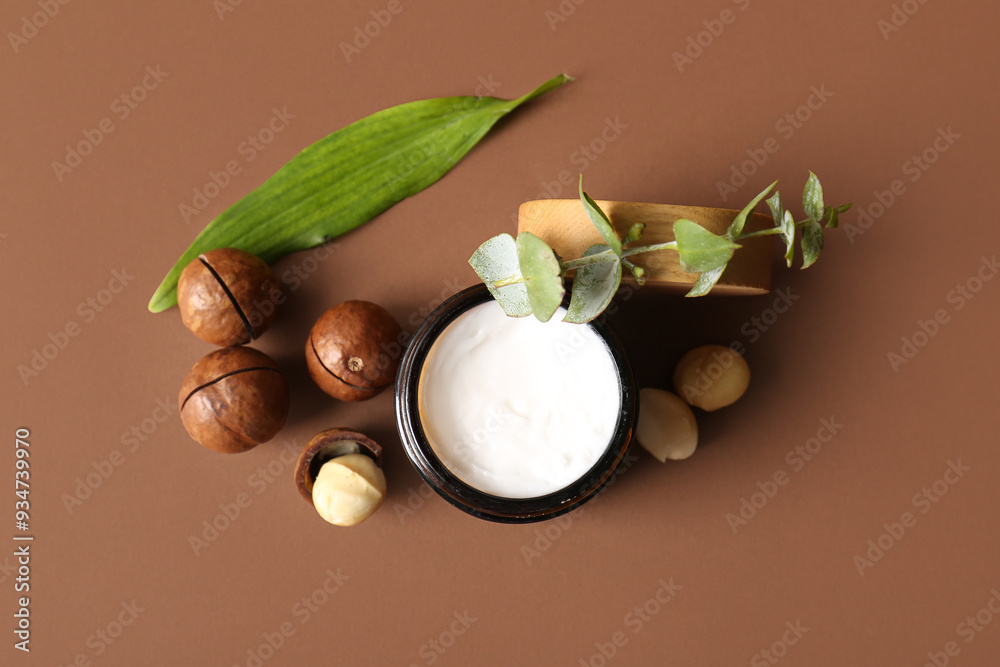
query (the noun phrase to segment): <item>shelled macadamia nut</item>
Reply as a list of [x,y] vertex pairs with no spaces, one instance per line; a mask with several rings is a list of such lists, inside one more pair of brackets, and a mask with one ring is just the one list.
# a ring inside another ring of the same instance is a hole
[[745,360],[729,347],[714,345],[706,345],[689,351],[681,359],[676,366],[673,378],[675,392],[689,404],[707,411],[713,411],[731,404],[740,398],[748,387],[750,379],[750,370]]
[[326,522],[340,526],[353,526],[365,520],[381,506],[386,493],[386,480],[381,468],[381,447],[365,435],[348,429],[334,428],[322,432],[310,440],[300,455],[294,471],[295,483],[300,493]]
[[273,438],[285,424],[289,406],[289,389],[286,379],[273,360],[261,352],[245,347],[227,347],[210,353],[197,362],[188,373],[179,392],[179,405],[182,422],[192,438],[209,449],[224,453],[239,453],[250,449]]
[[370,302],[355,300],[342,303],[326,311],[315,323],[306,342],[305,351],[309,373],[319,387],[329,395],[343,401],[363,401],[371,398],[393,384],[400,357],[389,352],[396,347],[402,330],[397,321],[382,307]]
[[181,274],[178,284],[178,304],[184,325],[203,341],[222,346],[239,345],[256,340],[272,323],[282,296],[276,277],[270,267],[256,256],[236,248],[221,248],[201,254],[187,265]]
[[323,465],[314,483],[313,492],[313,504],[320,516],[329,523],[340,526],[354,526],[371,516],[381,505],[386,493],[386,481],[383,473],[370,458],[362,454],[352,454],[338,457],[329,461]]
[[692,455],[696,449],[698,440],[698,431],[695,417],[690,407],[677,395],[661,389],[643,388],[639,393],[639,411],[636,430],[636,437],[642,447],[660,461],[685,459]]

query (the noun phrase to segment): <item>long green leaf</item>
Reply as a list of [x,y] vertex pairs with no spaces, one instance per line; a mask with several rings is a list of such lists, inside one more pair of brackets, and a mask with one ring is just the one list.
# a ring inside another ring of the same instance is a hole
[[726,235],[730,240],[737,240],[741,234],[744,226],[749,216],[760,201],[764,199],[775,186],[778,181],[773,181],[766,189],[762,191],[743,208],[734,219],[727,230]]
[[405,198],[414,195],[440,179],[504,116],[524,103],[572,80],[566,75],[558,75],[522,97],[512,100],[489,97],[464,96],[421,100],[382,110],[343,128],[309,146],[260,186],[220,215],[203,230],[162,281],[149,303],[149,311],[158,313],[176,304],[177,281],[184,267],[202,252],[221,247],[239,247],[270,263],[291,252],[311,248],[363,224]]
[[604,239],[606,244],[614,251],[616,255],[621,255],[622,251],[622,244],[616,231],[607,216],[591,197],[583,191],[583,175],[580,173],[579,186],[579,196],[584,206],[587,215]]

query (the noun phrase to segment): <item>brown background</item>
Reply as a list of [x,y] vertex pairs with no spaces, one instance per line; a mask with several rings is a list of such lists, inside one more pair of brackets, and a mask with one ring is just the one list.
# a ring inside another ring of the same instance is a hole
[[[781,641],[788,622],[809,628],[779,661],[788,665],[920,665],[955,641],[954,665],[994,665],[1000,652],[1000,619],[968,637],[958,625],[983,608],[1000,582],[997,560],[997,334],[1000,281],[989,282],[959,310],[948,293],[971,278],[1000,245],[995,209],[1000,16],[993,2],[904,2],[914,15],[885,39],[876,22],[890,20],[893,2],[562,2],[566,20],[550,24],[560,2],[402,2],[403,10],[348,63],[340,49],[386,2],[241,3],[220,18],[210,0],[163,3],[68,3],[24,44],[0,47],[3,209],[0,251],[4,303],[2,428],[9,452],[0,457],[0,536],[13,533],[13,431],[31,428],[32,653],[13,650],[13,541],[0,552],[3,665],[103,665],[247,665],[269,633],[294,628],[266,665],[601,665],[600,645],[627,638],[608,664],[771,665],[756,653]],[[563,172],[584,169],[588,190],[597,198],[738,207],[775,177],[794,203],[809,168],[820,174],[830,202],[855,201],[850,224],[899,178],[906,190],[864,233],[832,232],[819,264],[804,274],[775,264],[774,286],[799,298],[774,321],[770,296],[736,299],[633,298],[615,316],[644,386],[665,386],[678,356],[697,344],[743,342],[754,374],[750,392],[734,407],[701,417],[702,448],[687,462],[661,466],[644,452],[608,493],[561,525],[500,526],[467,517],[435,496],[419,504],[421,483],[401,452],[388,393],[364,405],[335,404],[309,383],[300,350],[309,326],[325,308],[351,297],[384,303],[409,331],[439,298],[476,281],[465,260],[485,237],[510,229],[518,203],[538,197]],[[164,273],[205,224],[318,138],[378,109],[419,98],[472,93],[491,80],[495,96],[515,97],[563,70],[579,78],[505,122],[442,181],[341,240],[318,267],[303,252],[278,262],[278,272],[313,269],[259,345],[286,370],[294,391],[290,422],[276,440],[239,457],[214,454],[191,442],[174,412],[164,421],[156,400],[173,404],[184,373],[209,347],[184,330],[176,310],[153,316],[145,304]],[[390,492],[383,510],[356,530],[324,525],[296,493],[281,451],[332,425],[352,425],[384,443]],[[116,128],[60,183],[51,165],[106,116]],[[716,184],[772,136],[781,147],[726,203]],[[243,170],[188,224],[178,208],[232,159]],[[950,320],[896,373],[886,358],[940,308]],[[726,518],[779,470],[791,478],[735,535]],[[728,7],[736,18],[682,73],[671,59]],[[854,560],[908,510],[917,520],[882,558],[860,574]],[[71,322],[80,330],[38,376],[23,382],[17,369]],[[784,457],[832,418],[844,428],[798,473]],[[197,556],[189,541],[243,492],[252,503]],[[148,65],[169,75],[122,121],[111,102],[140,82]],[[275,107],[295,117],[251,163],[237,147],[267,124]],[[933,145],[940,128],[960,136],[915,183],[903,165]],[[934,505],[915,505],[912,499],[957,461],[971,469]],[[775,123],[807,101],[813,86],[833,94],[790,138]],[[88,498],[68,509],[64,498],[113,455],[120,463]],[[329,568],[350,578],[305,620],[297,603],[322,587]],[[115,269],[135,277],[99,314],[78,306],[107,287]],[[0,9],[2,32],[15,32],[40,7],[32,0],[13,0]],[[96,636],[132,601],[144,611],[109,646]],[[595,160],[573,155],[600,135],[608,118],[626,126]],[[131,452],[122,437],[144,424],[152,433]],[[653,596],[670,579],[682,588],[661,608]],[[454,613],[476,619],[461,636],[449,635]],[[647,604],[658,613],[637,624],[630,612]],[[442,655],[426,644],[434,638],[450,646]],[[258,469],[280,473],[267,484]]]

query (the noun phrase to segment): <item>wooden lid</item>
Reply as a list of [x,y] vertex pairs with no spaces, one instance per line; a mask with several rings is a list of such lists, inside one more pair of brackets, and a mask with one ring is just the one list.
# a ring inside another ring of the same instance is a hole
[[[519,207],[518,232],[528,231],[543,239],[565,260],[580,257],[587,248],[603,241],[578,199],[529,200]],[[680,218],[690,219],[716,234],[723,234],[739,210],[600,200],[596,202],[609,218],[620,236],[624,236],[633,224],[646,223],[645,232],[637,245],[646,245],[673,241],[673,223]],[[766,235],[742,242],[711,294],[748,295],[763,294],[769,292],[773,245],[772,239]],[[669,250],[637,255],[633,258],[647,270],[647,285],[684,293],[697,281],[698,274],[687,273],[681,269],[677,253]],[[744,231],[754,231],[772,227],[771,217],[754,213],[747,221]],[[635,281],[626,271],[622,281]]]

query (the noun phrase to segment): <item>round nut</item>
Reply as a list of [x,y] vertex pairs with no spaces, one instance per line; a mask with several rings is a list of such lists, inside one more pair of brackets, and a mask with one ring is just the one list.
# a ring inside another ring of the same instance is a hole
[[349,454],[335,458],[324,463],[315,481],[312,494],[312,501],[319,515],[330,524],[341,526],[354,526],[365,520],[381,506],[386,493],[386,480],[383,472],[370,457],[363,454]]
[[750,379],[750,371],[746,361],[729,347],[714,345],[708,345],[693,349],[686,353],[678,363],[673,376],[674,387],[677,393],[689,404],[707,411],[713,411],[731,404],[741,397],[748,387]]
[[370,302],[354,300],[344,302],[325,312],[313,326],[305,347],[308,370],[318,386],[329,395],[342,401],[360,401],[372,398],[393,383],[399,362],[399,355],[392,355],[388,351],[399,345],[401,328],[394,318],[382,307]]
[[222,346],[239,345],[256,339],[268,328],[274,318],[281,294],[276,277],[268,265],[250,253],[234,248],[220,248],[200,255],[186,266],[178,281],[178,304],[184,325],[203,341]]
[[250,449],[273,438],[285,424],[289,406],[289,389],[286,379],[273,360],[261,352],[245,347],[228,347],[210,353],[197,362],[185,377],[178,398],[182,422],[193,439],[211,450],[224,453],[239,453]]
[[686,459],[696,451],[698,437],[697,424],[691,408],[677,395],[661,389],[643,388],[639,393],[640,406],[636,429],[636,437],[642,447],[661,462]]
[[293,473],[296,486],[303,498],[312,504],[314,482],[324,464],[334,458],[345,455],[360,453],[369,456],[379,468],[382,463],[382,447],[364,434],[346,428],[330,428],[316,435],[308,442],[300,454]]

